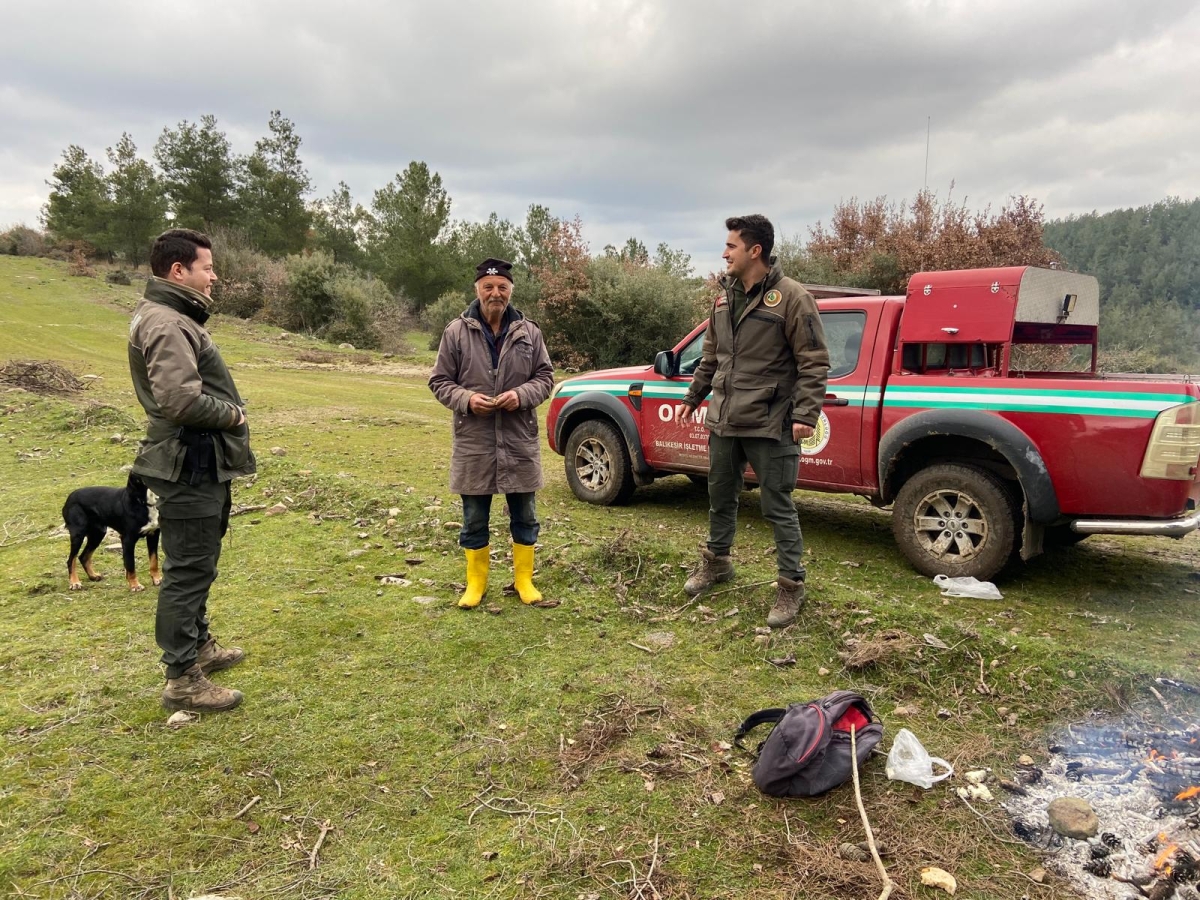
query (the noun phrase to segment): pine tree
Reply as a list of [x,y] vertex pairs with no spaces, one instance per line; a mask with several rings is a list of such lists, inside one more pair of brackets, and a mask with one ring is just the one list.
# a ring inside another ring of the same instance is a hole
[[44,227],[57,238],[85,242],[99,248],[105,241],[106,225],[112,206],[102,165],[95,163],[79,145],[71,145],[62,153],[62,159],[52,172],[52,179],[46,183],[52,188],[41,217]]
[[150,163],[137,156],[136,146],[128,133],[124,133],[116,146],[107,150],[108,159],[113,168],[107,179],[111,201],[111,208],[106,235],[105,247],[121,254],[135,268],[147,259],[153,239],[164,229],[167,206],[166,197],[161,183]]
[[174,223],[180,227],[210,230],[215,226],[232,224],[236,217],[235,193],[236,181],[236,167],[227,136],[219,130],[214,116],[205,114],[197,125],[184,120],[174,129],[165,128],[155,146],[155,158],[161,170],[164,189],[169,199]]
[[296,134],[293,123],[276,110],[271,113],[268,125],[270,134],[256,142],[254,153],[241,161],[238,195],[242,226],[254,244],[265,253],[276,256],[299,252],[305,246],[312,217],[303,197],[311,191],[311,181],[298,153],[302,139]]

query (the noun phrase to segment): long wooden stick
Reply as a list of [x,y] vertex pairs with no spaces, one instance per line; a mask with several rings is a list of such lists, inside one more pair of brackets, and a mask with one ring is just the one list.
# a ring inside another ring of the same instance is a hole
[[237,812],[234,814],[233,819],[237,819],[246,813],[256,805],[262,799],[261,796],[255,795],[250,801]]
[[318,855],[327,835],[333,828],[327,820],[320,827],[320,834],[309,856],[308,867],[311,870],[317,868],[318,862]]
[[855,796],[857,805],[866,835],[870,852],[883,883],[883,887],[878,900],[887,900],[894,889],[894,885],[887,873],[876,846],[871,826],[862,800],[859,779],[856,745],[856,727],[851,724],[850,731],[852,758],[852,771]]

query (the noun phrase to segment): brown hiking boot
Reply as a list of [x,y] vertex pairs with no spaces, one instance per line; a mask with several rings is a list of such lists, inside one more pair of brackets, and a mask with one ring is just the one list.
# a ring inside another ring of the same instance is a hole
[[219,646],[215,638],[211,637],[200,646],[195,663],[200,666],[205,676],[235,666],[245,658],[244,650],[236,647],[224,648]]
[[795,620],[799,611],[803,606],[805,599],[805,585],[803,581],[793,581],[780,576],[776,578],[777,590],[776,601],[769,613],[766,622],[771,628],[780,627],[792,624]]
[[222,688],[209,681],[198,664],[193,664],[181,677],[168,680],[162,695],[162,705],[167,710],[185,710],[199,712],[212,712],[233,709],[243,700],[243,694],[239,691]]
[[690,595],[695,596],[709,589],[715,584],[731,580],[734,575],[734,568],[730,555],[717,556],[705,547],[701,547],[701,553],[702,561],[685,582],[684,591]]

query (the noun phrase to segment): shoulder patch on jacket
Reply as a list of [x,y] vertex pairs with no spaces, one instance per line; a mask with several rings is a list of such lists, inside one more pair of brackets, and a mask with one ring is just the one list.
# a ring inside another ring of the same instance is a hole
[[782,300],[782,294],[777,290],[770,290],[765,296],[763,301],[764,305],[770,308],[773,308],[779,305]]

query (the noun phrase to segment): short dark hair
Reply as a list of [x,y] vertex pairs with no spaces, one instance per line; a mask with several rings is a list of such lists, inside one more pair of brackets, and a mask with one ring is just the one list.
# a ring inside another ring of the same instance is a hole
[[150,255],[150,265],[152,273],[159,277],[166,277],[174,263],[178,262],[189,270],[198,256],[198,249],[202,248],[212,250],[212,241],[206,234],[192,229],[170,229],[157,237],[152,247]]
[[726,218],[725,225],[728,231],[738,231],[748,250],[757,244],[762,246],[761,258],[766,262],[770,259],[774,245],[774,229],[772,223],[764,216],[759,213],[749,215]]

